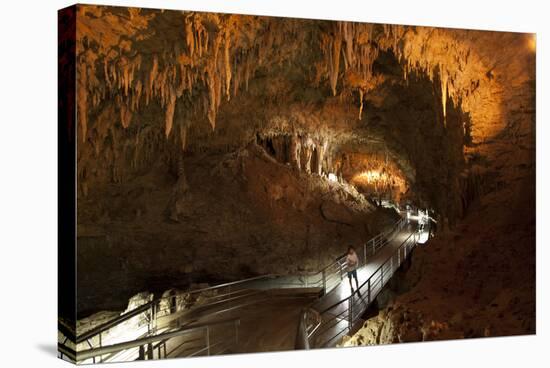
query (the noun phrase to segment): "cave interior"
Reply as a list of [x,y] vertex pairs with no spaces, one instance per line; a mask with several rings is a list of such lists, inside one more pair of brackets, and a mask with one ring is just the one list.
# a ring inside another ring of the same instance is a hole
[[[77,199],[77,319],[88,319],[102,311],[123,311],[131,297],[141,292],[160,293],[172,288],[183,290],[270,273],[283,274],[320,269],[351,246],[359,246],[399,219],[394,207],[427,209],[437,222],[437,233],[427,246],[416,249],[407,272],[399,276],[399,285],[369,324],[391,326],[351,337],[346,344],[378,343],[416,340],[535,333],[535,64],[534,35],[517,33],[179,11],[80,5],[76,7]],[[424,328],[432,334],[417,335]]]

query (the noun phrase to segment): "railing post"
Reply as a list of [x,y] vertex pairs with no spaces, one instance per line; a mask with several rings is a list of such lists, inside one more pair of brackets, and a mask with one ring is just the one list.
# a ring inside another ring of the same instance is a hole
[[351,331],[353,324],[353,303],[352,298],[353,300],[353,293],[348,300],[348,331]]
[[148,334],[150,334],[154,329],[153,325],[155,316],[155,312],[154,311],[155,307],[155,303],[152,303],[151,305],[149,318],[148,329]]
[[209,326],[206,326],[206,339],[207,355],[210,356],[210,335]]
[[324,269],[323,268],[322,275],[323,290],[323,294],[324,296],[327,292],[326,275],[326,270]]
[[375,240],[373,237],[372,242],[372,254],[374,255],[376,250],[375,247]]
[[[99,347],[102,347],[102,332],[100,332],[98,337],[99,339]],[[101,355],[100,358],[100,362],[103,363],[103,355]]]
[[368,287],[367,292],[367,304],[370,304],[371,300],[371,278],[369,278],[367,284]]
[[153,348],[152,343],[149,343],[147,347],[147,350],[148,360],[152,360],[154,359],[153,356]]
[[239,340],[239,335],[238,331],[240,322],[240,320],[236,320],[235,323],[235,343],[237,347]]
[[[227,298],[231,299],[232,297],[231,285],[229,285],[228,288],[228,293]],[[229,305],[229,307],[232,307],[234,305],[234,301],[232,300],[230,300]]]
[[138,360],[145,360],[145,352],[144,347],[145,346],[141,345],[139,347],[139,355]]
[[341,280],[343,280],[342,264],[341,266],[339,259],[337,262],[338,264],[339,272]]
[[153,311],[152,323],[153,325],[153,332],[155,332],[157,328],[157,315],[160,309],[160,301],[153,303],[152,307]]

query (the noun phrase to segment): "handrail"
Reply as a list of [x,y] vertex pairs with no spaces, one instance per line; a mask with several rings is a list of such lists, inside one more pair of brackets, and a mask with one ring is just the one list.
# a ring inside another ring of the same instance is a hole
[[[164,299],[174,298],[174,296],[162,296],[135,308],[130,311],[112,319],[86,332],[81,335],[76,337],[76,344],[83,342],[90,338],[99,334],[149,309],[152,305],[157,303]],[[270,275],[263,275],[217,285],[211,287],[194,290],[184,293],[187,294],[192,294],[225,287],[260,279],[273,277],[274,275],[268,274]]]
[[304,350],[302,349],[309,350],[309,339],[307,335],[307,314],[306,310],[303,310],[300,315],[300,319],[297,327],[297,331],[295,343],[295,349],[300,350]]
[[234,281],[216,285],[204,288],[198,289],[197,289],[184,293],[189,294],[201,293],[203,292],[226,287],[235,285],[248,282],[266,278],[272,278],[278,276],[275,274],[267,274],[265,275],[261,275],[248,278]]
[[83,342],[90,338],[123,322],[138,315],[143,312],[149,309],[158,300],[153,300],[135,308],[128,312],[121,315],[82,334],[76,337],[76,344]]
[[[313,309],[309,308],[305,308],[302,312],[300,316],[300,320],[298,324],[298,327],[295,344],[295,349],[300,350],[307,350],[310,348],[309,344],[309,340],[310,336],[314,334],[321,325],[322,321],[321,317],[319,313]],[[307,326],[307,322],[308,312],[311,312],[314,316],[316,320],[316,324],[313,326],[312,330],[308,332]]]
[[240,322],[240,318],[234,318],[213,322],[208,322],[195,325],[190,327],[188,326],[175,331],[167,332],[156,335],[145,337],[130,341],[115,344],[98,348],[93,348],[81,351],[77,353],[79,361],[85,360],[91,358],[102,355],[119,352],[120,351],[141,346],[160,340],[167,340],[183,334],[204,329],[216,325]]

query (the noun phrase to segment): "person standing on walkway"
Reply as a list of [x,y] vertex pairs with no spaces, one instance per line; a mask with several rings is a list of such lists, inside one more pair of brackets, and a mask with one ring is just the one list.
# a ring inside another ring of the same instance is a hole
[[352,293],[353,293],[352,276],[355,280],[355,284],[356,282],[357,289],[359,289],[357,273],[357,269],[359,264],[359,260],[357,255],[353,246],[350,246],[348,249],[347,258],[346,256],[347,274],[348,278]]

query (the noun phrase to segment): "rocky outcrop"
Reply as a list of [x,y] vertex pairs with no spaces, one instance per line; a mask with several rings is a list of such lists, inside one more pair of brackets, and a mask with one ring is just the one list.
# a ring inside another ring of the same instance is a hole
[[167,285],[184,289],[192,282],[233,280],[268,273],[288,274],[301,270],[317,270],[329,263],[350,244],[359,245],[396,220],[396,213],[390,210],[373,208],[362,195],[345,184],[330,182],[326,177],[299,172],[270,158],[259,146],[253,145],[234,154],[203,155],[184,159],[187,188],[178,195],[174,195],[181,182],[180,178],[168,175],[164,168],[158,168],[112,187],[91,191],[85,199],[81,199],[79,230],[78,264],[79,272],[79,310],[85,315],[96,308],[119,309],[132,294],[144,290],[160,293]]
[[351,226],[353,220],[353,216],[351,212],[345,206],[333,203],[334,202],[323,202],[320,207],[321,213],[324,219],[328,221]]

